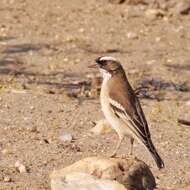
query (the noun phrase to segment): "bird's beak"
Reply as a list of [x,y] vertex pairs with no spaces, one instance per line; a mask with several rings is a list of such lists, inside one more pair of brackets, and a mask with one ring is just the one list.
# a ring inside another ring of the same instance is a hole
[[89,68],[98,68],[98,66],[95,62],[95,64],[92,64],[87,67]]

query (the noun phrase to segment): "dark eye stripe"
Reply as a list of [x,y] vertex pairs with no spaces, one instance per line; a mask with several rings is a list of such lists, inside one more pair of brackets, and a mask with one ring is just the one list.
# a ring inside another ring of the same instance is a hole
[[99,57],[96,59],[95,60],[96,63],[100,63],[101,62],[100,58],[101,60],[101,57]]
[[106,65],[106,62],[108,61],[102,60],[97,59],[96,62],[97,63],[102,66]]
[[106,65],[106,61],[100,61],[100,64],[103,65],[101,66]]

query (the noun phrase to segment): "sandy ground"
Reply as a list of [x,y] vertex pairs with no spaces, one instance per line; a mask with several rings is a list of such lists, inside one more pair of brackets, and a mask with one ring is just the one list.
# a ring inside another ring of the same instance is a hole
[[[189,119],[190,113],[190,106],[186,105],[190,97],[189,87],[190,75],[190,16],[172,16],[166,15],[161,18],[152,19],[145,16],[146,6],[129,7],[125,4],[117,5],[110,4],[106,1],[84,0],[45,0],[1,0],[0,5],[0,144],[0,189],[5,190],[31,190],[50,189],[48,175],[53,169],[59,169],[84,157],[96,155],[108,155],[117,141],[117,137],[114,132],[101,136],[90,136],[89,131],[93,126],[92,122],[103,118],[98,98],[90,98],[86,97],[72,98],[67,96],[67,92],[75,88],[66,84],[83,80],[87,80],[89,74],[98,74],[98,72],[89,70],[87,66],[97,57],[105,54],[117,57],[122,63],[134,88],[137,83],[146,79],[155,79],[180,84],[187,82],[187,92],[177,91],[171,88],[159,91],[162,96],[161,100],[141,99],[142,105],[149,123],[154,143],[165,161],[166,169],[159,171],[151,157],[143,147],[136,142],[135,147],[135,154],[149,165],[156,178],[159,190],[190,190],[190,148],[189,144],[190,132],[189,126],[177,124],[177,118]],[[60,140],[59,136],[67,132],[74,136],[74,142],[66,143]],[[19,173],[14,166],[16,161],[23,163],[27,167],[28,173]],[[129,139],[125,140],[118,154],[129,154]],[[11,182],[6,182],[6,177],[10,178]]]

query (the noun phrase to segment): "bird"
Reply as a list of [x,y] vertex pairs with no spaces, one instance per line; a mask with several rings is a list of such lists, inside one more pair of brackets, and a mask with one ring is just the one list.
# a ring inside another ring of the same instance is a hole
[[119,60],[113,57],[109,56],[102,56],[95,59],[95,63],[89,66],[91,68],[98,68],[103,78],[101,86],[100,97],[101,107],[103,112],[106,119],[114,129],[118,135],[119,138],[116,146],[113,152],[110,156],[115,157],[120,146],[125,136],[130,137],[131,148],[130,149],[130,154],[133,154],[133,144],[135,139],[140,143],[144,145],[151,154],[156,163],[158,168],[161,169],[165,167],[164,163],[162,159],[159,155],[151,139],[151,136],[146,118],[141,106],[140,102],[133,89],[129,82],[125,72]]

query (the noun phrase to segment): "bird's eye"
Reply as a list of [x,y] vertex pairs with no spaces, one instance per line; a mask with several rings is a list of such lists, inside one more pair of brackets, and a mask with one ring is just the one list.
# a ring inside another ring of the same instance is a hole
[[107,60],[101,60],[101,56],[100,58],[98,58],[95,60],[97,64],[101,67],[105,66],[107,64]]
[[101,61],[101,65],[103,66],[106,65],[106,61]]
[[106,61],[105,60],[102,60],[97,62],[100,66],[105,66],[106,65]]

